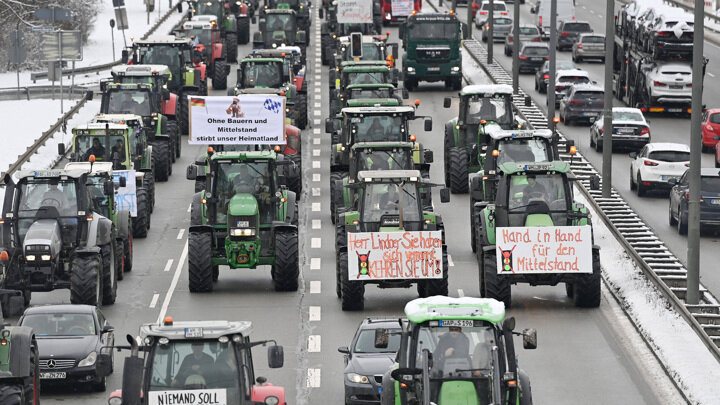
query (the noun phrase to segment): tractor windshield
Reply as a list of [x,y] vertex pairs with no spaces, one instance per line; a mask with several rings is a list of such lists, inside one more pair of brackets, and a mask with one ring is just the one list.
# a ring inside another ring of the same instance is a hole
[[408,222],[417,222],[421,221],[421,211],[415,183],[408,183],[404,184],[396,183],[376,183],[366,185],[363,194],[364,198],[362,216],[362,222],[369,223],[377,223],[381,222],[382,217],[386,215],[398,217],[400,213],[400,207],[402,204],[403,214],[403,221]]
[[36,314],[30,314],[24,317],[22,321],[21,326],[31,327],[35,333],[37,337],[56,336],[92,336],[97,334],[95,322],[91,314],[80,313],[40,313]]
[[169,45],[153,45],[141,49],[141,63],[146,64],[167,65],[173,72],[177,72],[181,67],[181,60],[180,56],[181,52],[179,49]]
[[393,170],[410,169],[412,164],[411,161],[412,156],[410,150],[375,150],[369,149],[361,151],[358,157],[358,171],[367,170]]
[[260,63],[252,62],[245,62],[242,69],[243,81],[243,88],[253,88],[257,87],[270,88],[278,88],[282,86],[283,82],[283,66],[279,63],[270,63],[264,62]]
[[[384,60],[384,56],[382,54],[378,45],[374,43],[363,43],[362,48],[362,55],[358,60]],[[345,52],[343,60],[353,60],[351,54],[350,45],[344,48]]]
[[293,14],[266,14],[265,29],[267,31],[295,31],[295,20]]
[[218,17],[222,17],[222,12],[223,2],[218,1],[214,0],[212,1],[200,1],[196,6],[196,10],[195,15],[213,15]]
[[125,137],[122,135],[110,135],[109,138],[110,145],[107,144],[108,138],[104,135],[78,135],[75,139],[75,150],[78,155],[79,160],[84,161],[88,161],[90,155],[94,155],[97,161],[104,161],[107,157],[106,151],[110,151],[109,158],[114,161],[124,162],[127,159],[125,143]]
[[388,79],[386,82],[384,72],[345,72],[346,78],[345,83],[350,84],[383,84],[389,81]]
[[194,37],[195,42],[203,45],[209,47],[212,43],[211,36],[212,32],[210,29],[194,28],[185,31],[185,35],[188,37]]
[[496,164],[500,165],[506,162],[514,162],[518,161],[531,162],[542,162],[550,160],[550,152],[547,141],[543,139],[532,138],[518,139],[508,139],[501,140],[497,147],[499,153]]
[[356,142],[379,142],[383,141],[390,142],[397,142],[406,140],[404,120],[402,116],[396,115],[373,115],[364,117],[354,117],[350,119],[355,132],[354,137]]
[[563,176],[559,174],[530,174],[526,175],[513,175],[510,179],[510,186],[508,190],[508,218],[509,226],[528,226],[532,215],[548,215],[552,220],[552,224],[556,226],[566,225],[568,205],[568,192]]
[[149,91],[137,90],[123,90],[121,91],[114,91],[109,93],[108,100],[104,113],[113,114],[132,114],[144,117],[150,116],[153,113],[151,104]]
[[271,199],[274,182],[271,175],[268,161],[249,161],[247,162],[223,162],[218,164],[217,171],[216,195],[218,196],[216,208],[217,215],[216,222],[220,224],[226,222],[231,198],[238,194],[252,194],[257,200],[261,223],[267,223],[272,221],[272,213],[273,203]]
[[36,216],[44,216],[50,218],[56,217],[62,229],[62,240],[63,246],[71,246],[77,240],[78,212],[78,196],[76,184],[74,179],[62,180],[55,178],[29,179],[19,184],[16,198],[19,202],[17,214],[17,224],[20,243],[24,243],[25,235],[36,220]]
[[152,85],[152,79],[148,76],[120,76],[118,82],[122,83],[126,83],[130,84],[135,83],[148,84]]
[[444,22],[439,21],[435,22],[429,22],[408,24],[409,32],[409,40],[451,40],[456,38],[458,33],[458,24],[455,22]]
[[490,97],[479,97],[475,96],[468,99],[466,106],[465,122],[469,124],[478,124],[483,120],[490,122],[494,122],[502,126],[511,125],[513,121],[513,115],[510,100],[504,96]]
[[385,87],[383,88],[354,88],[350,90],[350,94],[348,99],[368,99],[393,98],[393,89]]
[[[154,396],[153,391],[175,391],[179,392],[193,390],[219,390],[217,399],[222,398],[226,400],[222,402],[232,405],[243,403],[249,399],[247,370],[238,359],[238,354],[243,358],[247,356],[229,342],[222,343],[209,341],[171,341],[166,345],[158,344],[153,347],[149,355],[146,366],[146,371],[150,378],[148,390],[151,404]],[[241,384],[246,390],[241,392]]]

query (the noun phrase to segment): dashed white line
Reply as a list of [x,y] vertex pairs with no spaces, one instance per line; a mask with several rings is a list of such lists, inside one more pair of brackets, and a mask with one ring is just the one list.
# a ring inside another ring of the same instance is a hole
[[582,9],[587,9],[586,6],[583,5],[582,7],[581,5]]
[[308,352],[321,352],[321,336],[319,335],[310,335],[308,338]]
[[307,388],[316,388],[320,387],[321,375],[321,369],[317,368],[309,368],[307,371]]
[[321,125],[321,120],[319,119],[314,119],[314,125],[319,126]]
[[458,289],[458,297],[464,297],[465,295],[463,290],[462,289]]
[[319,306],[309,306],[309,321],[320,321],[321,319],[321,307]]
[[313,144],[315,145],[319,145],[321,143],[321,139],[320,138],[317,138],[313,139]]
[[322,98],[321,94],[317,94],[313,97],[317,100],[321,100]]
[[319,219],[313,219],[312,222],[312,229],[320,229],[321,227],[321,220]]
[[162,321],[165,316],[167,312],[168,307],[180,276],[183,265],[187,257],[188,251],[188,244],[186,240],[185,246],[182,252],[175,270],[170,286],[166,295],[157,320],[158,325]]
[[450,267],[454,267],[454,263],[452,259],[452,257],[449,253],[448,255],[448,264]]
[[320,182],[321,180],[321,174],[319,173],[313,173],[313,177],[312,181],[315,182]]
[[322,246],[322,239],[320,238],[312,238],[311,241],[311,248],[316,249],[320,249]]
[[310,282],[310,293],[313,294],[320,294],[321,292],[321,281],[318,280],[314,280]]
[[156,307],[158,299],[159,299],[159,295],[158,293],[154,293],[150,303],[149,306],[151,309]]
[[192,207],[192,203],[191,203],[188,208],[187,211],[189,214],[191,211]]
[[312,210],[313,212],[317,212],[321,211],[321,203],[319,202],[313,202],[312,205]]
[[592,9],[588,11],[592,14],[594,14],[594,10],[593,11]]
[[314,197],[320,196],[320,188],[311,188],[311,192]]
[[322,112],[319,110],[315,110],[314,112],[314,116],[319,116],[317,117],[321,116]]
[[321,132],[320,128],[313,128],[313,133],[317,135],[321,134]]
[[312,156],[317,157],[319,157],[321,152],[321,150],[319,149],[313,149],[312,152]]
[[168,272],[172,266],[174,259],[168,259],[168,260],[165,266],[164,271],[164,272]]
[[179,231],[176,239],[180,240],[183,237],[185,230],[184,228],[181,228]]
[[322,108],[322,104],[320,103],[314,103],[314,107],[317,108]]
[[715,77],[715,75],[710,72],[707,72],[707,74],[711,77]]
[[320,74],[316,74],[315,76],[315,80],[319,82],[320,80],[321,82],[322,78]]
[[314,160],[312,163],[312,168],[317,169],[321,168],[321,162],[318,160]]
[[311,270],[320,270],[321,268],[321,258],[320,258],[314,257],[316,258],[311,258],[310,267]]

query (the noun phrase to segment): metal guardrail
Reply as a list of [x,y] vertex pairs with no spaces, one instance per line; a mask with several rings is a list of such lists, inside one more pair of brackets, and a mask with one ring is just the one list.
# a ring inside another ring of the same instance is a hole
[[[90,66],[81,67],[73,69],[63,69],[63,75],[90,73],[94,72],[98,73],[102,71],[108,70],[117,65],[122,64],[121,60],[115,61],[103,64]],[[171,7],[141,38],[144,40],[155,32],[159,27],[162,24],[168,19],[173,12],[177,12],[177,5],[184,1],[180,0]],[[31,79],[34,83],[39,79],[43,79],[47,78],[48,74],[47,72],[35,72],[31,74]]]
[[[18,89],[17,87],[5,88],[0,88],[0,101],[9,100],[18,100],[18,93],[29,101],[33,96],[37,98],[51,96],[55,94],[59,97],[60,91],[58,86],[44,85],[39,86],[25,86]],[[63,93],[64,96],[73,95],[82,96],[89,90],[83,86],[75,85],[76,86],[64,88]]]

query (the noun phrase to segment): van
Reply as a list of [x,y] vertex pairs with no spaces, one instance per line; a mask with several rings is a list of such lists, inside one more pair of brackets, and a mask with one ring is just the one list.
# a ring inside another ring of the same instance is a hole
[[[535,23],[540,30],[543,37],[547,39],[550,35],[550,24],[551,16],[550,14],[551,0],[537,0],[537,4],[531,8],[530,12],[536,14]],[[573,0],[557,0],[557,23],[564,20],[575,20],[575,9]]]

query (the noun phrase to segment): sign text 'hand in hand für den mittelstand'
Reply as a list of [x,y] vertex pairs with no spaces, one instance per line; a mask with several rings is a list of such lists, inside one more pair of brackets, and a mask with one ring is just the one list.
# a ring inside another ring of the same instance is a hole
[[554,227],[498,227],[496,233],[497,274],[561,273],[592,273],[592,230],[590,226],[558,226]]

